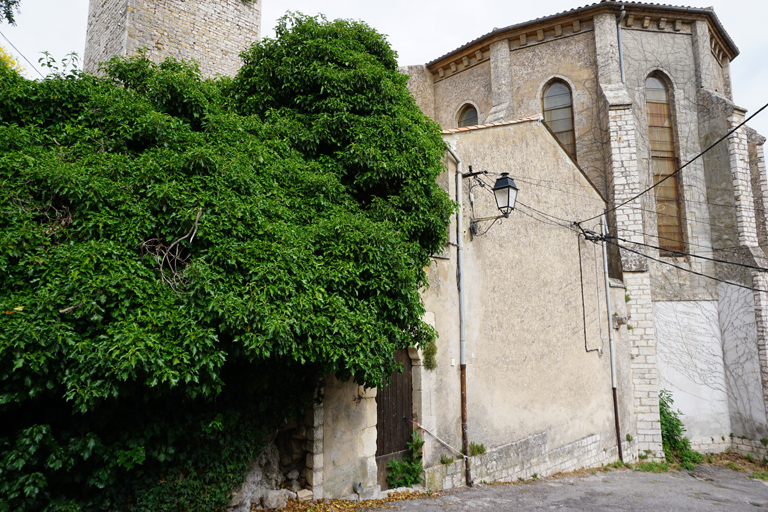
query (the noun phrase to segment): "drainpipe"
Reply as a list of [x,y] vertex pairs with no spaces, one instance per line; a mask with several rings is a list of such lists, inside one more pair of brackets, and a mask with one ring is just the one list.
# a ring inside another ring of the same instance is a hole
[[626,85],[625,82],[625,74],[623,54],[622,41],[622,32],[621,23],[625,17],[626,13],[624,5],[621,5],[621,13],[619,18],[617,22],[618,42],[619,58],[621,74],[621,78],[622,84]]
[[601,233],[603,236],[602,248],[603,254],[604,272],[608,321],[608,327],[610,354],[611,373],[616,435],[619,459],[623,462],[622,443],[618,408],[617,385],[614,344],[612,311],[610,295],[610,285],[608,269],[607,250],[607,246],[605,238],[608,234],[608,228],[605,214],[601,218]]
[[452,148],[448,146],[448,150],[458,166],[455,177],[456,199],[458,206],[456,217],[457,241],[457,273],[459,296],[460,344],[460,369],[461,389],[462,443],[465,465],[466,486],[472,487],[471,468],[471,461],[468,455],[468,431],[467,408],[466,375],[466,347],[465,324],[465,297],[463,277],[463,246],[462,242],[463,222],[462,215],[463,185],[462,161]]

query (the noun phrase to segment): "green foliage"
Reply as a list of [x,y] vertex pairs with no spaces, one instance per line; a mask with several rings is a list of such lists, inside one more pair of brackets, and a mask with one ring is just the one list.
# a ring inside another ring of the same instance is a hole
[[633,439],[633,438],[630,434],[626,434],[626,440],[627,442],[631,442]]
[[659,462],[652,461],[652,462],[643,463],[639,463],[634,466],[634,470],[653,473],[660,473],[669,471],[669,467],[668,463],[664,462],[659,463]]
[[426,345],[423,351],[424,361],[424,365],[425,369],[431,371],[437,369],[436,353],[437,355],[437,344],[433,341]]
[[673,400],[671,394],[668,390],[661,390],[659,396],[659,403],[662,438],[662,444],[667,462],[674,462],[677,458],[683,468],[691,471],[695,469],[695,464],[700,464],[704,459],[703,455],[691,449],[690,442],[684,435],[685,429],[680,417],[681,412],[673,409]]
[[745,457],[748,461],[754,463],[755,461],[754,455],[752,454],[747,454]]
[[14,11],[18,12],[18,6],[22,0],[0,0],[0,19],[4,18],[6,21],[12,25],[15,25],[15,20]]
[[403,462],[393,458],[387,466],[390,472],[387,476],[387,481],[392,488],[405,487],[410,487],[421,482],[423,469],[422,460],[422,447],[424,443],[416,430],[412,435],[412,441],[408,442],[407,446],[410,453],[406,453],[403,457]]
[[486,449],[484,445],[482,444],[477,444],[473,442],[469,442],[469,456],[474,456],[481,455],[486,453]]
[[364,24],[299,17],[283,22],[279,38],[256,43],[245,55],[246,65],[235,79],[202,80],[196,66],[171,60],[155,65],[142,55],[105,64],[106,79],[66,70],[33,82],[0,65],[0,441],[0,511],[51,510],[215,510],[223,507],[268,433],[284,418],[303,414],[327,373],[376,387],[398,367],[393,350],[432,343],[436,332],[421,321],[424,311],[419,290],[426,284],[425,265],[445,240],[452,203],[434,181],[442,169],[443,146],[438,127],[417,109],[385,39]]
[[445,465],[449,465],[453,463],[455,459],[445,454],[441,454],[440,461],[441,464]]
[[754,472],[750,477],[750,478],[763,480],[768,481],[768,472]]

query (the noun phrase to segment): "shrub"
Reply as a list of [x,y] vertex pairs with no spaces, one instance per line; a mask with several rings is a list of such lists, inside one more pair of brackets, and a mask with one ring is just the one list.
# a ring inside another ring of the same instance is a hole
[[674,462],[678,459],[682,467],[688,470],[695,470],[694,464],[700,464],[704,459],[703,455],[691,449],[690,442],[684,435],[685,429],[681,419],[679,417],[682,413],[673,409],[674,402],[672,398],[671,393],[667,390],[661,390],[659,397],[659,402],[663,449],[667,462]]
[[422,481],[421,475],[423,471],[422,456],[422,447],[424,442],[420,437],[418,432],[414,431],[412,435],[412,441],[408,442],[407,446],[410,453],[406,453],[403,457],[403,461],[394,460],[390,461],[387,467],[390,471],[386,479],[389,484],[392,488],[403,487],[412,487]]
[[398,368],[393,350],[432,343],[437,333],[424,322],[421,295],[430,255],[442,249],[453,204],[436,183],[444,150],[439,127],[419,111],[384,37],[363,23],[297,16],[282,21],[276,39],[264,38],[243,54],[245,65],[235,79],[204,80],[195,65],[169,59],[157,65],[143,55],[107,62],[104,79],[72,71],[33,82],[0,65],[0,426],[0,510],[217,510],[225,505],[266,436],[284,418],[304,414],[327,373],[373,388]]

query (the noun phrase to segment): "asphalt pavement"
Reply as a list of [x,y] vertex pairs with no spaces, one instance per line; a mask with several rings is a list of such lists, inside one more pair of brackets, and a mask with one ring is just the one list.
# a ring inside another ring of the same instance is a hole
[[600,471],[593,475],[589,473],[579,476],[569,476],[541,479],[527,483],[483,485],[442,492],[439,496],[416,500],[387,503],[386,508],[390,510],[413,512],[514,511],[633,511],[641,512],[662,511],[754,511],[768,508],[768,481],[749,478],[750,473],[739,472],[720,466],[698,466],[695,472],[681,471],[670,471],[666,473],[650,473],[626,470]]

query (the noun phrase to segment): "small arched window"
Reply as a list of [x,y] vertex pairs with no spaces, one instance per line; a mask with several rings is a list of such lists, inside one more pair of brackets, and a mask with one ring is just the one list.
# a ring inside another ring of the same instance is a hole
[[576,157],[576,151],[574,127],[574,120],[572,104],[572,97],[570,89],[566,84],[560,81],[554,81],[544,89],[543,98],[544,121],[551,129],[570,155],[575,159]]
[[477,110],[471,105],[465,105],[461,110],[459,116],[458,123],[458,127],[461,128],[461,127],[474,126],[478,124],[478,117]]
[[659,245],[662,249],[662,254],[680,252],[684,250],[678,175],[675,173],[678,162],[676,153],[669,90],[665,82],[656,76],[647,77],[645,86],[649,136],[655,197]]

